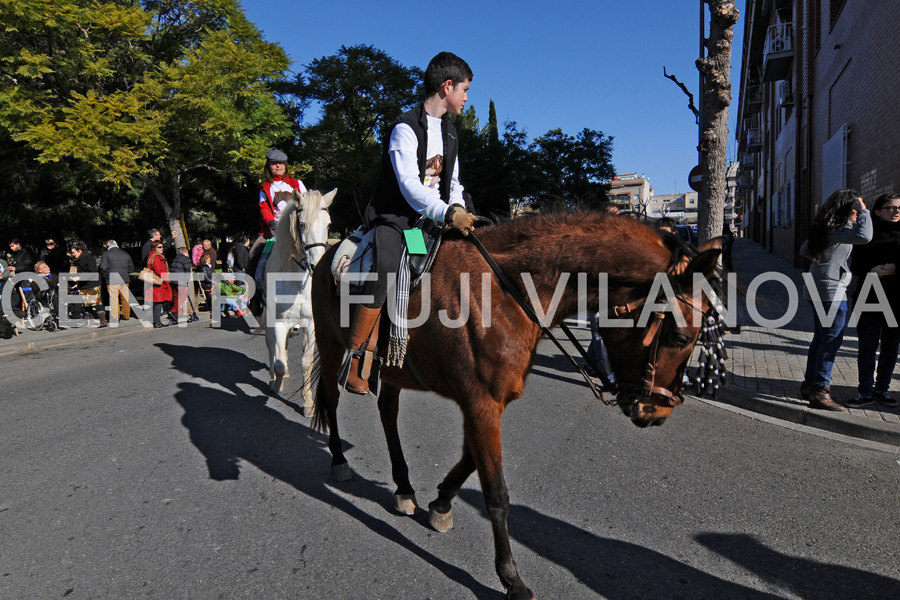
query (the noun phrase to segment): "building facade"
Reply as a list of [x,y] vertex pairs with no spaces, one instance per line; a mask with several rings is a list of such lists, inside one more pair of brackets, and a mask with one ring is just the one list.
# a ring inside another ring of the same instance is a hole
[[845,186],[857,189],[869,205],[880,193],[895,192],[900,172],[900,95],[900,73],[896,66],[896,26],[900,21],[900,2],[893,0],[746,0],[743,13],[744,41],[741,65],[737,136],[740,166],[734,204],[743,207],[743,233],[794,265],[801,265],[798,249],[807,236],[809,224],[828,194]]
[[641,217],[648,216],[650,199],[653,194],[653,190],[648,179],[644,175],[632,174],[618,174],[609,182],[610,188],[607,194],[608,199],[619,209],[619,214]]

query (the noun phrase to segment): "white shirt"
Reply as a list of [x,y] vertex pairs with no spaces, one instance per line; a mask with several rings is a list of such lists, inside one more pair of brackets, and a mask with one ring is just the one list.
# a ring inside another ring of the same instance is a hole
[[[389,149],[392,165],[398,181],[401,193],[415,211],[431,219],[442,222],[449,205],[441,200],[436,178],[426,178],[426,184],[420,180],[417,154],[418,142],[413,129],[405,123],[400,123],[393,129],[389,143]],[[428,146],[426,156],[430,158],[443,153],[443,143],[441,133],[441,119],[427,115],[428,129],[426,136]],[[462,196],[463,187],[459,182],[459,163],[458,158],[452,168],[450,190],[450,204],[457,204],[464,207],[465,203]],[[449,168],[445,164],[441,176],[446,176]]]

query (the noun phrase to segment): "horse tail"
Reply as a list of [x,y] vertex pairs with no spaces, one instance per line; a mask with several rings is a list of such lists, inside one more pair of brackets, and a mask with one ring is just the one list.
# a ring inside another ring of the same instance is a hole
[[[324,387],[325,385],[323,379],[319,376],[313,400],[315,408],[311,423],[311,427],[316,431],[323,433],[327,433],[330,427],[329,412],[329,408],[325,399],[326,395]],[[318,362],[314,368],[320,369]]]

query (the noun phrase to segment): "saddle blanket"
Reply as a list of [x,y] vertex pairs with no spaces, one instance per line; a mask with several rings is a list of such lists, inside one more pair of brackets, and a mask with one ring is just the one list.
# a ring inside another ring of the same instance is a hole
[[348,277],[350,291],[354,293],[360,292],[363,284],[361,275],[372,272],[374,261],[374,228],[367,232],[361,226],[340,243],[332,262],[332,272],[339,294],[343,286],[341,282]]

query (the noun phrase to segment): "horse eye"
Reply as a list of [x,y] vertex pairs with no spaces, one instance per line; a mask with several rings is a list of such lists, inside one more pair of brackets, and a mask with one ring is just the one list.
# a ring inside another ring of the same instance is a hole
[[672,337],[674,345],[681,347],[687,346],[690,342],[690,338],[686,335],[681,333],[675,332]]

